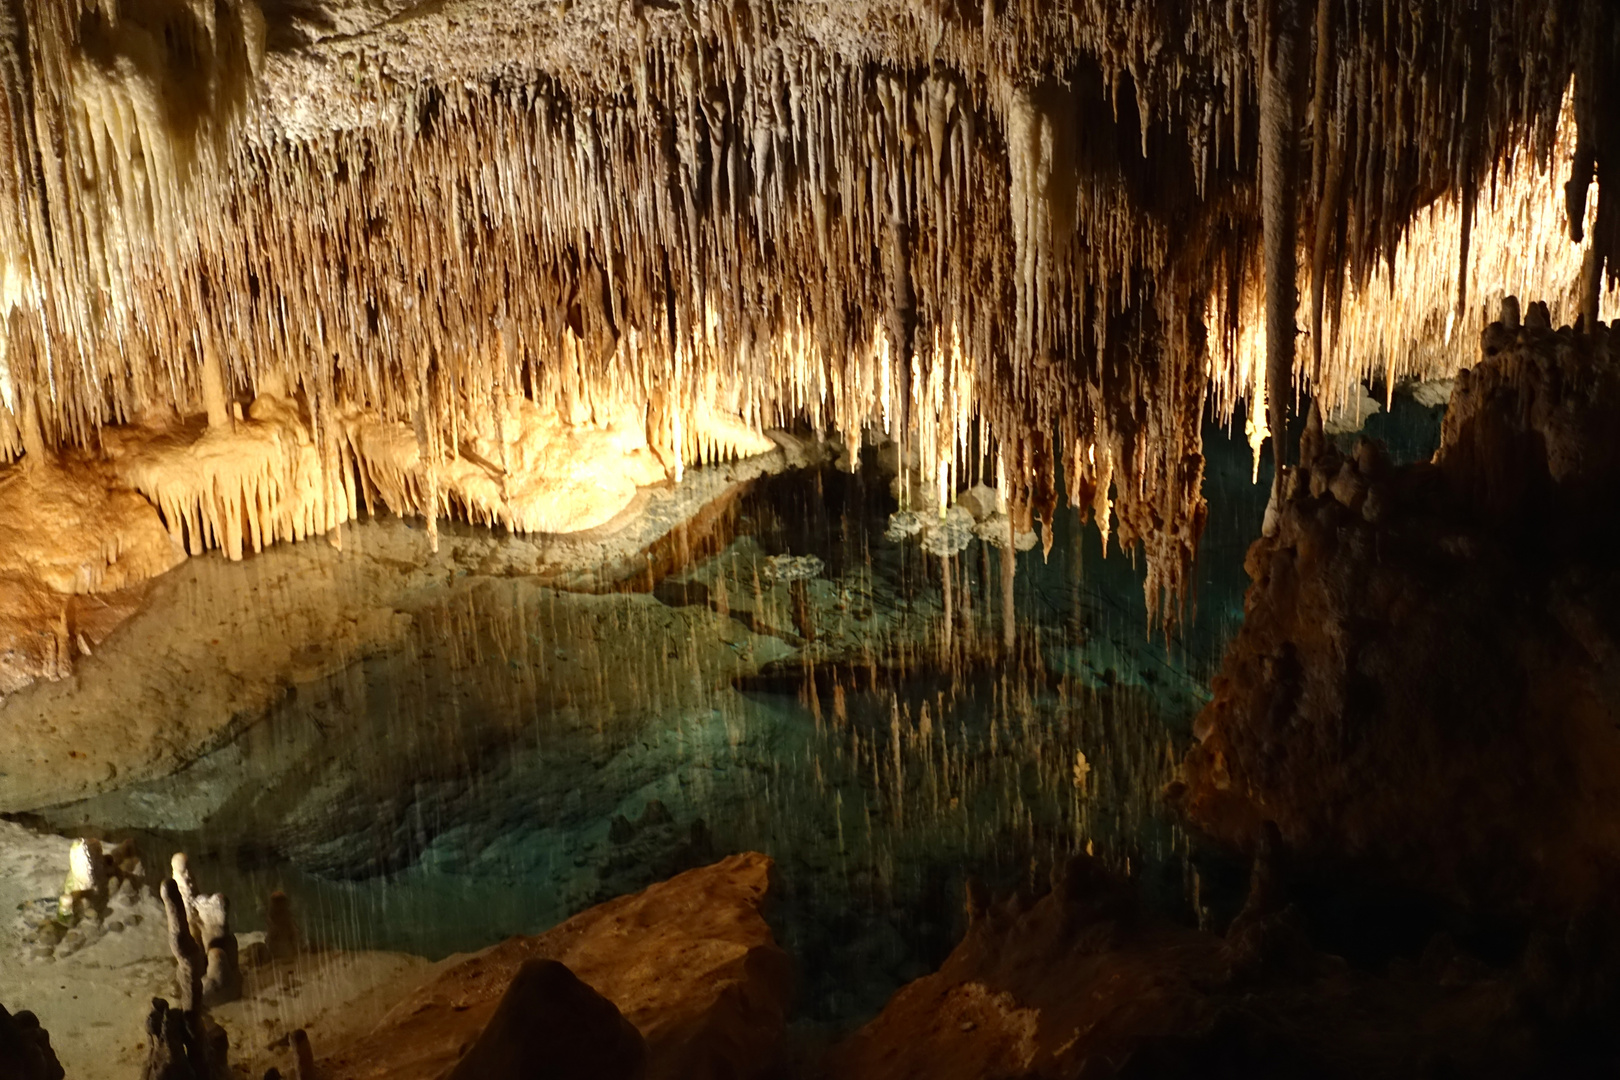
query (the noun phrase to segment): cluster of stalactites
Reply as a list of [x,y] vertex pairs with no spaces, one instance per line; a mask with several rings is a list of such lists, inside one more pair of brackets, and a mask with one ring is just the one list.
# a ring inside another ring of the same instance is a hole
[[[1578,252],[1556,243],[1560,233],[1577,243],[1584,240],[1595,164],[1620,158],[1620,130],[1604,118],[1620,100],[1620,10],[1603,0],[1523,0],[1508,4],[1380,5],[1354,0],[1265,0],[1266,12],[1279,24],[1262,30],[1266,48],[1275,50],[1314,13],[1312,64],[1292,86],[1296,114],[1308,130],[1288,156],[1309,196],[1294,219],[1275,223],[1297,240],[1293,264],[1268,270],[1268,293],[1292,293],[1295,281],[1308,281],[1308,311],[1293,319],[1292,296],[1267,300],[1269,333],[1292,322],[1309,335],[1309,351],[1266,346],[1270,427],[1287,414],[1281,395],[1297,396],[1304,385],[1329,404],[1342,402],[1370,375],[1381,376],[1392,393],[1398,374],[1448,375],[1462,362],[1463,347],[1502,297],[1525,283],[1593,324],[1603,308],[1605,264],[1612,282],[1620,273],[1620,231],[1614,205],[1597,209],[1590,242]],[[1549,170],[1569,176],[1562,209]]]
[[[971,456],[995,444],[1017,516],[1051,518],[1061,466],[1070,499],[1149,553],[1151,596],[1178,604],[1203,517],[1198,430],[1212,371],[1222,405],[1259,392],[1245,308],[1264,286],[1259,263],[1259,77],[1275,35],[1263,8],[1288,7],[1308,58],[1291,90],[1302,195],[1289,228],[1315,343],[1326,319],[1344,349],[1300,352],[1301,372],[1336,394],[1364,369],[1352,320],[1423,206],[1448,193],[1461,207],[1455,266],[1471,267],[1472,224],[1495,165],[1510,151],[1547,163],[1569,74],[1604,71],[1557,27],[1611,21],[1596,0],[1464,0],[1444,19],[1431,6],[1352,0],[1233,0],[1225,4],[948,5],[890,13],[912,29],[817,41],[818,13],[786,3],[735,11],[723,4],[634,17],[629,81],[576,69],[438,86],[358,85],[355,94],[393,96],[392,123],[301,138],[226,138],[250,94],[265,31],[251,3],[68,9],[30,0],[26,56],[7,34],[0,142],[19,165],[4,222],[7,347],[0,369],[14,416],[0,423],[0,455],[28,445],[97,444],[102,427],[205,406],[217,423],[268,387],[297,387],[326,476],[343,469],[344,417],[358,412],[407,429],[428,465],[460,460],[477,417],[503,417],[514,399],[583,418],[602,400],[644,402],[647,437],[685,464],[733,453],[746,433],[795,422],[892,436],[916,451],[926,483],[953,487]],[[1602,135],[1583,122],[1580,144],[1601,161]],[[47,146],[37,133],[53,117],[65,140]]]
[[[128,327],[141,316],[137,284],[150,264],[178,265],[188,250],[193,226],[212,201],[207,192],[227,180],[235,130],[251,101],[264,50],[265,23],[253,0],[153,0],[19,0],[0,15],[0,227],[0,312],[25,309],[44,337],[71,341],[76,362],[108,361],[128,347]],[[0,389],[11,399],[19,376],[8,371],[6,334],[0,334]]]
[[[1591,277],[1599,204],[1594,180],[1585,195],[1580,243],[1569,241],[1565,172],[1577,153],[1573,87],[1566,95],[1549,160],[1539,160],[1530,144],[1513,148],[1493,173],[1489,188],[1468,208],[1460,193],[1450,193],[1418,211],[1391,254],[1377,263],[1363,284],[1348,283],[1338,306],[1324,313],[1319,360],[1314,339],[1307,336],[1295,359],[1293,385],[1331,415],[1361,395],[1362,387],[1379,385],[1389,395],[1404,383],[1449,378],[1475,361],[1475,343],[1508,296],[1536,296],[1547,304],[1557,325],[1574,325],[1588,313],[1588,289],[1597,285],[1596,315],[1605,321],[1620,316],[1620,288]],[[1227,356],[1210,355],[1211,396],[1221,419],[1231,418],[1239,402],[1247,403],[1246,430],[1255,452],[1268,434],[1265,418],[1265,289],[1257,273],[1232,296],[1212,296],[1205,320],[1211,332],[1230,322],[1238,325]],[[1311,266],[1303,259],[1297,267],[1295,324],[1305,328],[1311,321]],[[1469,298],[1460,310],[1456,301],[1465,281]],[[1465,232],[1471,238],[1464,255],[1461,241]]]
[[[996,429],[1055,430],[1061,417],[1074,436],[1035,455],[1050,474],[1060,454],[1112,438],[1103,413],[1138,427],[1135,402],[1152,391],[1123,360],[1117,389],[1061,360],[1109,348],[1109,328],[1151,299],[1141,284],[1170,258],[1167,231],[1132,213],[1128,187],[1073,183],[1074,94],[1033,95],[1006,82],[988,107],[954,74],[885,78],[831,69],[826,92],[793,100],[764,127],[738,128],[732,103],[685,89],[692,72],[677,69],[657,97],[683,103],[666,140],[650,140],[635,108],[585,110],[550,92],[454,93],[434,101],[414,128],[334,135],[318,143],[248,145],[173,259],[152,259],[130,283],[130,316],[101,335],[55,335],[49,321],[23,318],[12,334],[12,371],[52,441],[89,441],[104,424],[151,420],[163,403],[206,404],[211,371],[224,399],[248,400],[267,383],[298,387],[311,417],[312,440],[341,472],[340,415],[355,408],[412,428],[425,461],[454,461],[476,419],[512,397],[585,418],[597,399],[645,401],[652,440],[674,451],[675,468],[732,455],[762,428],[800,422],[913,443],[928,481],[952,487]],[[1088,244],[1072,243],[1077,220],[1089,225]],[[1006,118],[987,133],[981,109]],[[1077,300],[1059,282],[1086,282]],[[1012,438],[1008,458],[1031,458]]]

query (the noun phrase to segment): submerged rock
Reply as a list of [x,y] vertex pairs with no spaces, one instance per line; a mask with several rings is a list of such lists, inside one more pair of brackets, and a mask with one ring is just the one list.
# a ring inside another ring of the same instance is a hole
[[[763,1077],[778,1063],[792,981],[789,960],[775,942],[761,910],[770,886],[771,860],[760,854],[741,854],[591,909],[536,937],[515,937],[464,959],[448,961],[439,975],[398,1004],[372,1033],[332,1052],[318,1065],[325,1080],[428,1080],[465,1059],[481,1033],[497,1022],[499,1002],[528,963],[554,960],[615,1007],[645,1040],[649,1080]],[[603,1057],[596,1076],[611,1076],[609,1057]],[[554,970],[547,978],[562,982]]]

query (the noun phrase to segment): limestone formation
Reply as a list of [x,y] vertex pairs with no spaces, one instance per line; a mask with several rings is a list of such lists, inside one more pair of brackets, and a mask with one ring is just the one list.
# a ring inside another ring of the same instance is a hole
[[[1605,318],[1620,314],[1620,10],[1612,0],[459,0],[13,0],[0,6],[0,694],[83,673],[150,582],[195,555],[238,560],[321,536],[339,548],[363,518],[418,517],[435,553],[443,520],[543,537],[622,535],[664,494],[755,455],[856,464],[870,447],[893,478],[889,540],[916,544],[942,588],[941,656],[954,668],[963,609],[988,609],[996,560],[1004,666],[1051,652],[1016,620],[1017,553],[1053,546],[1061,504],[1142,563],[1147,620],[1166,640],[1189,609],[1205,522],[1203,424],[1244,416],[1257,478],[1266,438],[1276,466],[1244,624],[1173,794],[1191,823],[1230,846],[1290,859],[1300,874],[1345,872],[1500,919],[1599,920],[1620,879],[1619,578],[1612,570],[1620,396]],[[1506,1068],[1518,1018],[1500,982],[1456,996],[1348,975],[1299,939],[1266,888],[1226,942],[1148,921],[1081,862],[1042,906],[998,917],[975,897],[973,930],[942,974],[910,988],[844,1055],[848,1075],[1194,1074],[1201,1059],[1257,1071],[1332,1067],[1277,991],[1284,978],[1308,987],[1308,1017],[1355,1041],[1334,1000],[1456,1035],[1433,1070]],[[652,1077],[765,1076],[780,1045],[788,976],[759,912],[769,863],[743,856],[462,962],[369,1041],[331,1053],[325,1074],[485,1072],[540,991],[594,1016],[614,1039],[637,1027]],[[225,1067],[203,1011],[242,992],[227,900],[199,892],[182,854],[162,888],[181,1006],[153,1005],[149,1076],[211,1076]],[[48,764],[81,794],[152,779],[285,690],[249,676],[208,700],[214,727],[153,708],[132,773],[106,772],[82,715],[55,725],[19,720],[6,801],[33,805]],[[1347,454],[1329,444],[1404,383],[1454,381],[1437,461],[1399,469],[1370,442]],[[786,583],[805,674],[834,633],[817,556],[776,556],[761,576]],[[85,842],[56,910],[85,919],[106,893],[104,854]],[[647,587],[690,536],[683,526],[615,554]],[[1345,1059],[1366,1075],[1418,1068],[1394,1036]],[[1089,761],[1062,753],[1054,768],[1077,813],[1096,794]],[[285,896],[271,899],[266,951],[277,961],[299,954]],[[396,609],[333,666],[396,641]],[[1572,931],[1529,955],[1565,961],[1585,939]],[[516,624],[484,628],[499,645],[540,639]],[[1602,1016],[1610,1000],[1596,990],[1568,1015]],[[957,585],[977,539],[979,593]],[[712,602],[721,623],[744,613],[722,587]],[[371,862],[417,857],[393,836]],[[622,847],[640,828],[617,816],[608,835]]]
[[176,852],[171,861],[172,875],[161,884],[161,896],[166,914],[169,946],[176,963],[177,1005],[155,997],[147,1022],[149,1048],[145,1080],[228,1080],[230,1073],[228,1033],[208,1016],[207,1008],[240,998],[242,989],[236,938],[229,928],[229,907],[223,895],[199,894],[184,854]]
[[1567,919],[1606,910],[1620,871],[1620,807],[1609,779],[1620,766],[1620,744],[1606,718],[1620,709],[1613,673],[1620,640],[1613,616],[1617,579],[1611,547],[1620,457],[1611,434],[1620,418],[1620,388],[1609,325],[1552,330],[1544,306],[1531,305],[1521,324],[1516,303],[1482,335],[1480,361],[1456,378],[1435,462],[1395,468],[1376,445],[1364,440],[1350,456],[1318,443],[1281,503],[1277,532],[1251,547],[1244,622],[1214,683],[1214,698],[1197,720],[1177,797],[1197,828],[1246,849],[1269,821],[1304,872],[1351,876],[1368,886],[1408,890],[1460,908],[1515,919]]
[[59,914],[66,919],[73,918],[80,903],[105,904],[107,899],[108,873],[100,841],[93,838],[74,840],[70,848],[69,871],[59,902]]
[[[1459,0],[1455,19],[1429,17],[1430,4],[1273,0],[1174,5],[1078,0],[1042,5],[658,5],[474,5],[466,12],[287,8],[230,0],[203,19],[179,2],[105,8],[72,0],[24,0],[8,18],[0,67],[6,182],[0,190],[0,448],[38,468],[102,469],[148,497],[186,548],[242,551],[337,529],[364,505],[547,531],[605,522],[648,478],[771,446],[761,431],[795,422],[900,440],[923,482],[949,494],[996,470],[1016,519],[1049,522],[1060,495],[1147,550],[1150,600],[1173,617],[1201,528],[1199,420],[1209,398],[1224,417],[1244,400],[1255,440],[1305,382],[1332,408],[1365,378],[1453,374],[1487,299],[1536,280],[1567,317],[1614,302],[1600,284],[1620,239],[1601,200],[1619,19],[1602,0]],[[1310,350],[1293,348],[1296,281],[1309,293]],[[1584,243],[1530,249],[1523,238],[1566,234]],[[1548,169],[1572,157],[1566,192]]]
[[[470,1070],[512,1043],[499,1031],[477,1061],[464,1061],[480,1033],[493,1026],[501,1008],[511,1015],[540,989],[560,1007],[582,1011],[608,1036],[598,1075],[634,1075],[634,1044],[601,1006],[609,1002],[644,1039],[649,1079],[765,1078],[779,1065],[791,982],[789,959],[775,943],[760,910],[770,886],[771,861],[763,856],[745,853],[590,909],[538,937],[516,937],[454,964],[399,1003],[371,1034],[334,1050],[317,1062],[322,1080],[429,1080],[461,1062]],[[503,1004],[502,999],[527,964],[543,965]],[[556,1065],[569,1061],[567,1044],[553,1044]],[[571,977],[544,965],[551,960],[565,966]]]
[[233,1074],[228,1066],[229,1046],[225,1031],[208,1020],[201,1012],[172,1007],[163,999],[154,997],[147,1020],[148,1054],[141,1080],[228,1080]]
[[295,1058],[294,1080],[316,1080],[317,1075],[312,1045],[305,1030],[301,1028],[294,1031],[292,1036]]
[[0,469],[0,698],[40,676],[63,678],[72,673],[79,658],[91,654],[116,623],[119,615],[107,616],[107,608],[128,611],[128,602],[116,599],[144,581],[173,567],[185,556],[173,544],[154,508],[134,492],[118,486],[98,464],[75,469]]
[[131,923],[142,921],[149,900],[145,890],[144,868],[134,842],[128,839],[106,849],[95,837],[72,840],[68,850],[68,870],[59,895],[49,899],[38,898],[22,906],[18,926],[34,960],[64,960],[111,933],[118,933]]
[[223,894],[212,894],[197,898],[195,906],[200,932],[199,940],[205,950],[206,962],[202,985],[203,1002],[212,1006],[235,1000],[242,995],[242,982],[237,939],[230,926],[229,901]]
[[186,922],[191,936],[199,945],[205,947],[206,941],[198,908],[199,891],[189,867],[188,856],[183,852],[174,852],[170,861],[171,875],[186,914]]
[[162,895],[169,922],[171,949],[176,959],[180,1006],[183,1012],[236,1000],[242,994],[242,983],[238,942],[230,927],[229,901],[223,894],[203,894],[198,889],[184,852],[176,852],[171,859],[172,878],[164,882]]
[[190,927],[188,910],[181,887],[174,877],[163,882],[161,891],[167,917],[170,947],[176,962],[176,983],[178,990],[178,1010],[184,1014],[200,1013],[204,1005],[203,986],[207,963],[207,959]]
[[13,1015],[0,1006],[0,1080],[64,1080],[64,1071],[51,1047],[49,1035],[32,1012],[21,1011]]

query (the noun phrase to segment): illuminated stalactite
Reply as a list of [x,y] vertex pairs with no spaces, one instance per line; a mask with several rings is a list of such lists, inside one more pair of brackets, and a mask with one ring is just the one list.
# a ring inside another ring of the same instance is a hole
[[1262,229],[1267,335],[1266,368],[1267,423],[1271,432],[1275,467],[1274,493],[1280,489],[1286,468],[1290,463],[1287,432],[1296,357],[1296,338],[1299,156],[1302,93],[1305,83],[1305,32],[1298,0],[1269,0],[1263,16],[1260,125]]
[[[1457,257],[1466,215],[1461,194],[1443,197],[1417,212],[1391,256],[1374,267],[1365,284],[1347,284],[1336,310],[1325,311],[1322,329],[1312,331],[1311,349],[1296,359],[1295,380],[1330,414],[1359,394],[1361,385],[1380,382],[1391,392],[1404,380],[1447,378],[1475,362],[1477,339],[1509,296],[1536,296],[1547,302],[1555,323],[1573,325],[1582,313],[1584,273],[1593,244],[1572,245],[1566,234],[1564,172],[1576,154],[1574,92],[1564,98],[1547,162],[1539,161],[1531,144],[1516,146],[1499,165],[1473,209],[1466,269]],[[1258,388],[1266,349],[1264,326],[1265,289],[1251,281],[1238,294],[1232,366],[1224,371],[1211,362],[1211,392],[1219,410]],[[1599,292],[1599,316],[1606,320],[1620,317],[1620,291],[1607,286]],[[1315,304],[1314,267],[1300,264],[1297,290]],[[1219,301],[1211,304],[1206,321],[1212,332],[1233,314]],[[1589,227],[1597,215],[1596,185],[1590,185],[1583,219]],[[1454,303],[1465,275],[1469,294],[1467,310],[1459,315]],[[1302,301],[1296,316],[1297,326],[1311,326],[1315,315]],[[1262,440],[1270,431],[1262,421],[1257,432]]]

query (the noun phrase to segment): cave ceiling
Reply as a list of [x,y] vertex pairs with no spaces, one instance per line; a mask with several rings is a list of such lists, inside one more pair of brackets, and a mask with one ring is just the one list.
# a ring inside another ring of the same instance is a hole
[[[509,478],[514,401],[576,424],[631,415],[659,463],[681,467],[745,451],[765,428],[795,425],[906,444],[923,487],[950,497],[985,451],[1014,517],[1046,519],[1066,500],[1147,549],[1150,594],[1178,597],[1203,522],[1201,420],[1244,413],[1255,445],[1303,392],[1331,404],[1375,383],[1454,374],[1503,294],[1546,298],[1561,322],[1608,313],[1620,235],[1593,182],[1620,150],[1613,128],[1620,19],[1603,0],[1310,0],[824,3],[809,0],[347,3],[234,0],[6,0],[0,27],[0,457],[26,461],[110,454],[204,412],[211,430],[270,420],[282,401],[335,502],[359,500],[344,467],[392,439],[410,443],[391,481],[436,512],[522,524],[439,466]],[[312,513],[287,535],[318,532],[340,512]]]

